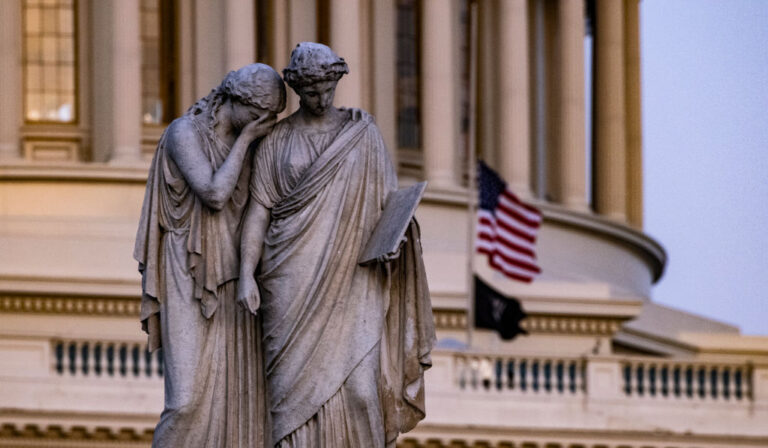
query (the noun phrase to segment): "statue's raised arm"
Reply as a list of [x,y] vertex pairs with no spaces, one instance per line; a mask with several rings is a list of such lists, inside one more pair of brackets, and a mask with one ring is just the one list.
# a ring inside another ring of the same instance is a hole
[[134,252],[142,277],[141,322],[149,337],[150,350],[162,346],[165,366],[165,407],[154,433],[153,447],[251,447],[263,440],[265,419],[263,377],[245,373],[258,368],[260,361],[257,319],[236,305],[235,298],[239,269],[240,227],[247,202],[252,158],[251,143],[267,133],[285,104],[285,88],[279,76],[270,66],[253,64],[227,75],[221,84],[170,125],[160,140],[150,170]]

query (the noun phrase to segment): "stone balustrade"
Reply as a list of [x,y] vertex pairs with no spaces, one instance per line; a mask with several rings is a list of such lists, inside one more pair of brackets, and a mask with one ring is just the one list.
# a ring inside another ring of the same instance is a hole
[[462,390],[484,391],[511,394],[541,394],[574,396],[584,394],[585,362],[580,358],[525,356],[476,356],[457,354],[456,359],[456,385]]
[[52,370],[57,376],[111,379],[129,378],[153,380],[163,378],[163,366],[162,349],[151,354],[146,348],[146,344],[131,342],[72,340],[52,340]]
[[[591,392],[588,387],[588,372],[607,360],[617,374],[610,383],[619,385],[620,390],[606,391],[611,395],[628,399],[691,400],[704,400],[736,403],[752,401],[753,366],[749,363],[720,362],[617,356],[608,358],[589,357],[505,355],[456,353],[453,357],[454,385],[458,391],[466,392],[560,396],[580,396]],[[602,381],[596,394],[604,395],[606,383]]]
[[453,425],[476,428],[478,434],[527,428],[532,431],[604,431],[619,427],[640,433],[661,431],[673,434],[699,433],[707,436],[744,435],[751,437],[768,437],[768,427],[759,423],[768,419],[768,366],[761,364],[757,358],[749,362],[725,356],[709,360],[602,355],[569,356],[529,354],[504,354],[474,351],[436,350],[433,354],[433,368],[427,372],[427,416],[421,430],[425,438],[416,438],[421,442]]
[[[735,434],[768,439],[768,428],[756,422],[768,420],[768,367],[756,362],[735,362],[727,358],[705,361],[671,358],[631,357],[616,355],[567,356],[530,354],[506,354],[438,349],[433,352],[433,366],[427,373],[427,418],[409,437],[422,443],[451,427],[474,428],[477,436],[488,433],[498,434],[500,440],[520,428],[536,431],[601,431],[620,426],[638,434],[661,431],[683,435],[696,427],[702,437]],[[148,354],[143,336],[108,339],[73,333],[67,338],[56,336],[0,337],[0,354],[5,359],[25,360],[23,365],[0,365],[0,410],[18,409],[29,423],[29,415],[41,415],[40,424],[51,425],[49,415],[69,415],[59,425],[78,425],[95,430],[104,425],[104,419],[134,422],[132,427],[139,435],[152,429],[162,408],[163,378],[162,354]]]
[[752,365],[745,363],[735,363],[697,362],[657,359],[622,359],[623,389],[626,396],[634,399],[639,398],[669,400],[679,399],[686,400],[702,400],[732,402],[752,401]]

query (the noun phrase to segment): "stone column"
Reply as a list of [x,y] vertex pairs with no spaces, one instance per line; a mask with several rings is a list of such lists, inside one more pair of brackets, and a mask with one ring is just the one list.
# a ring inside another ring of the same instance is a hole
[[224,26],[225,62],[225,71],[236,70],[255,61],[256,56],[255,12],[253,0],[225,0],[224,5],[225,22]]
[[194,53],[195,67],[194,65],[196,99],[206,96],[211,90],[218,85],[226,74],[229,54],[226,41],[229,34],[223,30],[227,21],[224,9],[224,2],[216,2],[208,0],[195,0],[193,9],[194,17]]
[[114,94],[113,102],[114,108],[113,124],[114,128],[114,135],[113,152],[111,160],[117,162],[129,162],[141,160],[141,95],[127,95],[124,91],[125,86],[140,85],[141,81],[140,7],[139,0],[112,0],[114,5],[113,14],[114,53],[113,66]]
[[421,17],[421,89],[422,145],[425,178],[429,181],[432,187],[451,188],[457,185],[457,163],[459,127],[459,114],[457,89],[458,77],[454,39],[457,34],[458,16],[458,5],[456,0],[424,0],[422,4]]
[[614,0],[596,0],[596,18],[595,49],[596,67],[594,72],[596,89],[595,94],[595,160],[596,164],[595,207],[597,212],[609,218],[622,222],[626,221],[626,202],[627,190],[626,167],[625,80],[623,25],[623,2]]
[[498,166],[497,142],[498,134],[498,80],[497,60],[498,52],[496,47],[498,32],[497,8],[495,3],[487,2],[478,2],[478,82],[476,106],[477,110],[477,135],[476,146],[481,149],[481,158],[491,166]]
[[193,104],[198,99],[197,80],[195,69],[196,67],[195,37],[196,33],[195,27],[194,0],[178,0],[178,14],[177,18],[178,30],[178,64],[178,101],[177,105],[179,111],[184,111]]
[[[298,43],[306,41],[314,42],[318,40],[317,25],[317,5],[315,0],[286,0],[287,10],[287,24],[285,50],[286,65],[292,51]],[[299,97],[287,86],[288,91],[286,111],[290,113],[298,109],[299,103]],[[282,70],[285,66],[275,67],[278,72],[282,72]],[[346,82],[345,78],[342,83]]]
[[138,92],[132,95],[125,92],[127,87],[141,85],[140,11],[139,0],[104,0],[93,3],[94,23],[99,24],[94,30],[94,40],[93,126],[94,160],[99,161],[109,161],[115,163],[129,163],[141,161],[141,96]]
[[20,1],[1,1],[0,6],[0,81],[0,134],[0,160],[20,159],[20,134],[19,129],[22,122],[23,113],[22,106],[22,45],[21,41],[22,35],[21,24],[22,14]]
[[390,154],[393,163],[397,168],[397,124],[396,95],[397,71],[396,64],[397,60],[396,39],[395,31],[397,27],[396,5],[394,0],[378,0],[372,3],[373,9],[372,13],[375,18],[372,22],[373,32],[373,52],[371,60],[373,76],[372,111]]
[[367,83],[365,81],[368,76],[367,57],[370,57],[368,46],[368,33],[364,26],[367,22],[367,6],[363,0],[330,0],[330,47],[341,57],[345,59],[349,67],[350,73],[344,77],[337,87],[334,104],[338,107],[355,107],[370,108],[366,90]]
[[531,197],[530,98],[528,44],[528,17],[526,0],[500,0],[498,13],[499,21],[498,61],[497,76],[499,77],[498,108],[498,134],[496,150],[500,173],[519,196]]
[[586,170],[585,99],[584,40],[584,0],[560,0],[557,6],[559,38],[557,42],[559,90],[557,97],[560,103],[558,108],[559,118],[554,124],[558,129],[557,147],[553,149],[558,153],[560,171],[557,198],[563,204],[573,208],[583,210],[587,210],[586,183]]
[[639,7],[638,0],[624,0],[625,9],[624,13],[625,21],[624,29],[625,43],[626,96],[627,136],[627,186],[628,196],[627,217],[630,224],[641,229],[643,225],[643,177],[641,105],[640,43],[639,16]]

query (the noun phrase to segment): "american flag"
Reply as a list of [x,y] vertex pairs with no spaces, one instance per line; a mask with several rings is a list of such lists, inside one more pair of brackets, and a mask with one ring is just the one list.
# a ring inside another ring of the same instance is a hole
[[530,283],[535,276],[542,272],[536,261],[535,246],[538,231],[542,221],[542,214],[540,210],[519,200],[498,175],[483,162],[478,162],[478,170],[479,208],[476,246],[477,252],[487,254],[490,266],[512,279]]

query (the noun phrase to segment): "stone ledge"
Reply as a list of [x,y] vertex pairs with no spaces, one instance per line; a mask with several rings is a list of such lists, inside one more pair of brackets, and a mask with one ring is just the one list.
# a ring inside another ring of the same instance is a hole
[[0,313],[68,314],[110,316],[122,316],[134,318],[138,318],[140,310],[140,303],[137,296],[133,299],[119,298],[96,297],[47,296],[31,295],[6,295],[0,295]]
[[0,181],[14,180],[53,181],[100,182],[136,183],[142,184],[146,183],[149,166],[149,162],[137,162],[133,164],[83,163],[76,162],[51,164],[20,161],[4,162],[0,166]]

